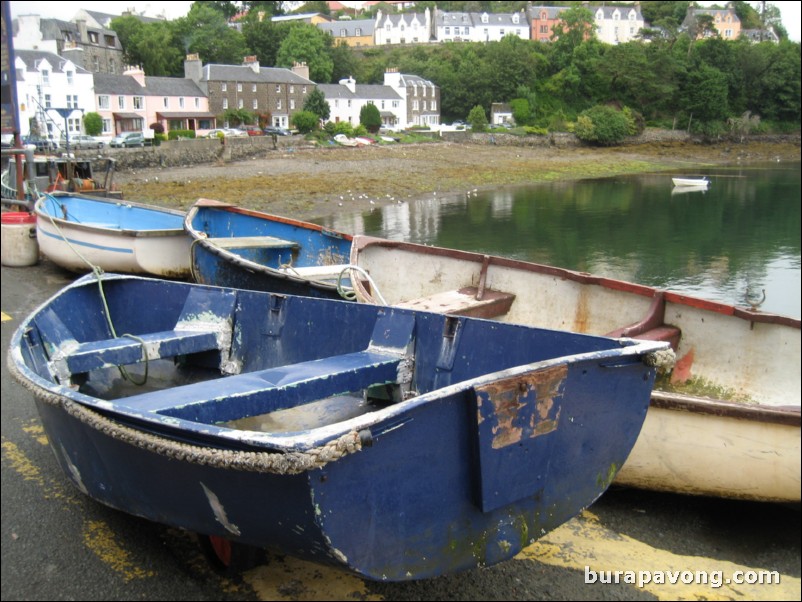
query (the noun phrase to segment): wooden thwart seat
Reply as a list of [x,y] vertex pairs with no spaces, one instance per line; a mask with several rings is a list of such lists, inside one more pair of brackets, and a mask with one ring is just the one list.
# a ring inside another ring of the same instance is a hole
[[485,318],[492,318],[505,315],[510,309],[515,298],[514,294],[488,289],[484,289],[480,296],[478,287],[471,286],[455,290],[442,292],[426,297],[411,300],[397,304],[401,307],[411,309],[456,315]]
[[327,280],[336,279],[348,266],[344,264],[336,264],[334,265],[319,265],[298,267],[294,266],[285,269],[286,273],[296,275],[310,280],[323,279]]
[[299,248],[299,244],[296,242],[282,239],[270,236],[249,236],[246,237],[207,238],[206,241],[222,249],[242,249],[265,248]]

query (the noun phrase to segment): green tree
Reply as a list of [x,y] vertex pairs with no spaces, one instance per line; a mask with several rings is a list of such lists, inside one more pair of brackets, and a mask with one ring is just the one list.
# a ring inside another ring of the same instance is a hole
[[524,98],[515,98],[510,103],[512,112],[516,125],[521,126],[527,125],[530,123],[532,115],[528,99]]
[[485,132],[488,128],[488,120],[484,108],[479,105],[475,105],[468,114],[468,122],[471,126],[474,132]]
[[360,113],[360,124],[364,126],[370,133],[377,133],[382,125],[381,116],[378,108],[373,103],[368,103],[361,108]]
[[224,111],[222,116],[224,121],[234,126],[249,124],[256,124],[256,116],[250,111],[243,109],[228,109]]
[[726,119],[728,115],[728,88],[726,75],[719,70],[703,63],[699,65],[688,73],[681,90],[681,107],[690,118],[704,123]]
[[209,6],[204,2],[194,2],[187,16],[177,20],[175,24],[177,37],[182,43],[187,52],[198,54],[203,63],[240,64],[245,56],[251,54],[244,37],[241,33],[229,27],[226,19],[221,12]]
[[591,39],[595,36],[595,25],[593,13],[587,8],[580,6],[575,6],[559,14],[561,19],[553,28],[553,33],[556,38],[552,43],[552,66],[558,70],[566,68],[570,64],[575,49],[584,42]]
[[324,122],[328,120],[330,116],[330,106],[323,92],[317,88],[314,88],[306,97],[304,101],[303,110],[307,112],[311,112],[318,116],[318,118]]
[[581,113],[577,120],[574,131],[575,135],[583,141],[598,145],[607,146],[618,144],[630,134],[630,124],[625,114],[609,106],[598,105]]
[[303,24],[293,26],[279,48],[276,59],[276,65],[281,67],[290,68],[297,62],[305,62],[309,68],[310,79],[317,82],[330,82],[333,69],[333,62],[329,53],[331,42],[331,36],[314,26]]
[[84,114],[83,119],[84,129],[87,135],[93,136],[97,136],[101,134],[103,125],[102,122],[102,118],[97,112],[89,112]]

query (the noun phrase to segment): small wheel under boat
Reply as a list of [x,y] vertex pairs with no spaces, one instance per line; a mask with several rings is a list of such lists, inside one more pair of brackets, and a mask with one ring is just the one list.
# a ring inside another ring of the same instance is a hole
[[266,558],[265,552],[260,548],[232,541],[220,536],[198,534],[199,541],[204,554],[215,569],[227,575],[234,575],[239,574],[265,562]]

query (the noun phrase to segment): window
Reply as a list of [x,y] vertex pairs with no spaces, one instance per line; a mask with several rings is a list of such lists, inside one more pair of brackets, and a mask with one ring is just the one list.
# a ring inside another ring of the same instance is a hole
[[43,70],[41,71],[42,81],[44,85],[48,85],[50,84],[49,80],[50,72],[47,70]]
[[253,84],[252,87],[252,92],[255,93],[257,92],[257,84]]
[[290,85],[289,90],[289,92],[290,94],[294,94],[294,85]]
[[302,88],[302,94],[307,94],[307,86],[304,85]]
[[45,94],[44,97],[44,104],[46,108],[51,108],[52,106],[52,102],[51,95],[49,94]]
[[126,106],[125,100],[125,96],[118,96],[118,109],[124,110]]
[[419,109],[419,101],[415,100],[414,100],[412,104],[412,107],[413,111],[418,111]]
[[221,82],[221,90],[222,92],[226,92],[227,90],[227,83],[223,82],[222,84]]
[[71,108],[73,109],[78,108],[78,96],[76,95],[67,95],[66,98],[67,108]]
[[431,100],[433,101],[430,101],[430,110],[435,111],[437,110],[437,103],[435,100]]
[[296,103],[294,99],[290,99],[290,110],[295,110],[296,106]]
[[280,110],[282,109],[282,101],[280,98],[277,100],[276,107],[279,111]]
[[276,87],[275,92],[277,93],[281,93],[281,86],[280,84],[276,84]]
[[67,81],[68,85],[73,85],[74,83],[74,72],[72,71],[67,71],[66,73]]
[[115,40],[114,36],[110,35],[105,35],[105,42],[106,46],[111,47],[115,47]]
[[110,97],[107,95],[98,95],[98,108],[107,110],[110,109]]
[[179,97],[179,108],[184,109],[185,107],[185,101],[184,97]]
[[361,28],[356,28],[355,31],[355,36],[360,36],[362,35],[362,31]]
[[242,92],[243,88],[242,87],[242,83],[237,83],[237,92]]
[[540,33],[543,34],[548,34],[548,26],[546,25],[541,25],[540,28]]
[[343,29],[340,30],[340,37],[347,37],[347,30],[343,28]]
[[257,110],[258,108],[258,101],[257,99],[253,99],[252,104],[252,108],[253,110]]
[[110,119],[103,119],[102,122],[102,133],[108,133],[112,132],[112,120]]
[[109,59],[109,73],[114,74],[116,73],[116,65],[114,60],[113,59]]
[[450,27],[446,26],[444,29],[444,34],[448,36],[449,34],[450,36]]
[[134,96],[133,99],[133,106],[134,110],[142,110],[144,107],[144,100],[142,96]]
[[239,98],[238,101],[238,108],[240,109],[244,108],[244,100],[241,98]]
[[93,64],[93,69],[96,73],[100,71],[100,64],[99,57],[95,56],[93,58],[92,56]]
[[94,44],[98,44],[98,36],[97,32],[89,32],[88,35],[89,37],[89,41]]
[[169,97],[163,97],[163,107],[164,109],[168,109],[169,107]]
[[194,99],[194,105],[196,109],[199,109],[200,107],[200,98],[196,97]]
[[68,118],[67,122],[68,132],[77,134],[81,132],[81,118]]
[[228,109],[228,100],[227,98],[223,98],[222,101],[222,107],[224,110]]

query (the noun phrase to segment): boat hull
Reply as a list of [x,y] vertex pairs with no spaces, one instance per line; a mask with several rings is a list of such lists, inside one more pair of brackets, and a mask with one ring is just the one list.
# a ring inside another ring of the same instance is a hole
[[343,287],[349,287],[348,279],[338,282],[338,278],[348,260],[352,236],[325,229],[313,224],[267,214],[208,200],[201,200],[192,207],[186,216],[185,227],[192,239],[191,262],[194,280],[199,283],[262,291],[336,299],[343,298]]
[[[118,382],[106,383],[115,366],[91,362],[78,347],[118,354],[88,317],[100,313],[97,285],[87,276],[33,313],[12,338],[9,365],[15,378],[34,393],[47,437],[63,471],[76,487],[100,503],[158,522],[255,546],[272,547],[309,560],[340,566],[372,580],[403,580],[423,578],[501,562],[591,504],[607,488],[635,442],[647,408],[655,368],[643,363],[665,345],[585,336],[398,309],[107,275],[103,279],[110,312],[119,316],[120,326],[142,338],[149,354],[166,353],[167,343],[152,345],[141,327],[143,295],[157,305],[151,328],[164,328],[191,309],[180,331],[199,336],[197,316],[222,326],[234,324],[232,335],[218,337],[228,369],[239,365],[240,373],[187,384],[192,354],[184,355],[183,367],[151,357],[152,385],[122,393]],[[386,363],[399,363],[398,380],[411,369],[413,391],[402,399],[343,417],[343,400],[329,397],[379,379]],[[241,422],[272,404],[303,413],[303,424],[285,428],[248,428]],[[313,410],[304,392],[328,403],[328,412]],[[215,363],[203,352],[196,356],[199,370]],[[60,313],[65,307],[84,307],[79,317]],[[259,381],[262,388],[251,395],[241,387]],[[365,369],[380,375],[356,385]],[[369,365],[355,367],[348,363],[369,356]]]
[[189,256],[191,241],[183,229],[183,213],[132,202],[55,193],[42,196],[36,203],[37,225],[37,238],[41,252],[57,265],[74,272],[87,272],[97,267],[109,272],[144,274],[175,278],[188,278],[190,274]]
[[672,178],[672,182],[675,187],[686,187],[707,188],[709,181],[705,178]]
[[[764,501],[800,501],[799,459],[800,435],[800,371],[788,367],[800,365],[800,320],[729,306],[635,284],[547,266],[471,253],[359,236],[355,238],[351,262],[370,273],[375,289],[361,279],[355,279],[355,292],[360,302],[378,303],[379,293],[388,304],[437,310],[471,311],[448,304],[439,292],[483,288],[515,298],[509,307],[499,306],[497,315],[485,315],[500,321],[593,334],[605,334],[671,341],[678,359],[671,374],[657,381],[672,402],[654,402],[641,437],[617,482],[650,489]],[[738,472],[748,456],[760,477],[751,480]],[[782,414],[785,427],[764,424],[764,413]],[[744,411],[721,416],[717,409],[729,406],[725,398],[741,400],[734,406]],[[696,430],[694,438],[683,434],[686,421],[710,425]],[[749,443],[748,447],[735,446],[720,430],[725,423],[735,442]],[[782,436],[770,434],[776,429],[786,433]]]

